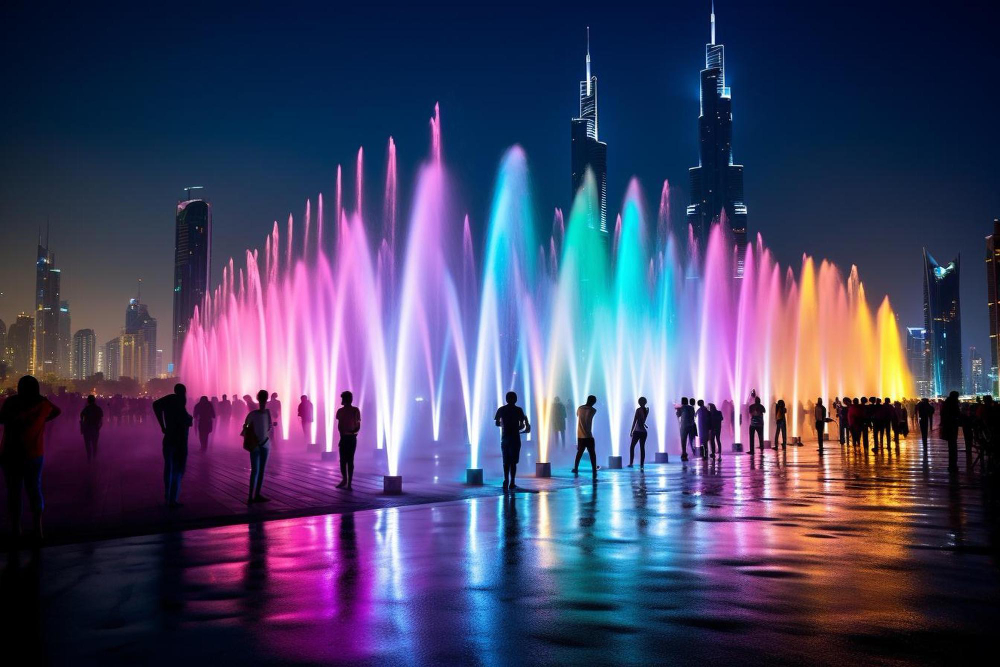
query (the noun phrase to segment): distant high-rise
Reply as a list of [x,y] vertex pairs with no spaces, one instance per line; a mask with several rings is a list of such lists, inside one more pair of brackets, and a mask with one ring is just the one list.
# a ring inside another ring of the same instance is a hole
[[993,221],[993,233],[986,237],[986,263],[990,348],[990,360],[989,377],[991,392],[994,396],[1000,396],[1000,218]]
[[908,367],[913,381],[917,397],[928,397],[932,394],[928,378],[929,354],[929,348],[927,344],[926,329],[922,327],[907,327],[906,352]]
[[935,395],[946,395],[952,391],[963,391],[962,345],[959,282],[960,255],[942,267],[924,248],[924,308],[925,326],[930,351],[928,375],[931,392]]
[[711,41],[706,46],[706,68],[701,71],[700,84],[699,147],[699,166],[690,169],[691,203],[687,209],[687,219],[703,247],[707,240],[712,224],[721,220],[724,212],[727,230],[737,247],[736,275],[742,277],[744,256],[747,240],[747,208],[744,202],[743,179],[743,166],[733,162],[732,141],[732,104],[730,88],[725,83],[725,69],[724,46],[716,43],[714,3],[711,14]]
[[48,250],[48,238],[43,246],[40,237],[37,248],[36,265],[35,316],[33,362],[30,372],[39,376],[49,373],[59,374],[60,350],[59,324],[61,276],[59,269],[55,268],[54,255]]
[[4,372],[0,372],[0,380],[6,371],[8,362],[7,359],[6,335],[7,331],[5,323],[0,319],[0,368]]
[[118,339],[118,347],[120,356],[119,377],[128,377],[134,379],[142,385],[148,380],[148,356],[144,336],[140,333],[133,334],[123,333]]
[[31,374],[33,370],[33,360],[34,328],[35,318],[22,312],[9,328],[7,334],[7,356],[12,374],[17,375]]
[[157,320],[150,315],[146,304],[141,303],[141,292],[137,292],[136,298],[131,299],[126,309],[124,333],[129,334],[134,334],[142,336],[146,355],[145,369],[144,374],[146,378],[156,377],[157,373],[156,345],[157,331]]
[[970,371],[968,393],[975,395],[979,395],[985,392],[986,388],[984,372],[984,361],[982,356],[977,351],[975,346],[969,346]]
[[68,301],[61,300],[57,317],[58,329],[58,345],[57,364],[59,377],[64,378],[70,378],[72,373],[71,364],[72,343],[71,326],[71,315]]
[[114,381],[118,380],[121,374],[120,370],[121,366],[121,353],[120,336],[108,341],[104,346],[104,366],[103,371],[105,379]]
[[72,367],[71,378],[78,380],[85,380],[96,373],[96,335],[93,329],[82,329],[75,332],[72,345]]
[[212,234],[211,204],[203,199],[190,199],[191,191],[199,188],[190,188],[185,191],[189,198],[178,203],[176,209],[175,260],[173,314],[173,361],[175,365],[179,362],[185,336],[196,307],[201,306],[210,286],[211,238]]
[[571,193],[573,200],[584,183],[587,170],[591,172],[595,181],[597,201],[596,219],[591,220],[591,226],[597,229],[603,234],[608,234],[607,215],[607,144],[599,141],[598,121],[597,77],[591,75],[591,63],[589,47],[589,27],[587,33],[586,79],[580,82],[579,97],[580,95],[579,116],[571,120]]

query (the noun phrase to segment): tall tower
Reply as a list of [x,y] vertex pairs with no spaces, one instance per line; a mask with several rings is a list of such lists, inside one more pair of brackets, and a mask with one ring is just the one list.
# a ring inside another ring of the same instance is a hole
[[959,281],[960,255],[942,267],[924,248],[924,312],[926,333],[930,350],[928,376],[931,394],[940,396],[953,391],[963,392],[962,344]]
[[140,335],[144,344],[143,350],[146,356],[143,373],[147,379],[157,376],[156,346],[157,330],[157,320],[150,315],[147,304],[141,303],[141,281],[140,279],[136,298],[130,299],[126,309],[124,333]]
[[72,379],[85,380],[91,377],[96,371],[96,336],[93,329],[81,329],[74,334],[72,348]]
[[200,198],[192,198],[192,191],[202,189],[198,187],[185,189],[187,198],[176,205],[175,263],[173,313],[173,361],[176,366],[180,361],[185,336],[196,307],[200,307],[209,289],[211,251],[212,221],[210,202]]
[[990,365],[988,373],[988,388],[994,396],[1000,396],[1000,339],[1000,217],[993,221],[993,233],[986,237],[986,261],[988,312],[990,332]]
[[738,249],[736,272],[737,277],[742,277],[745,247],[747,243],[747,208],[744,202],[743,181],[743,166],[733,162],[732,145],[732,107],[731,92],[725,81],[725,67],[724,46],[716,43],[716,27],[713,1],[710,20],[711,28],[710,43],[706,45],[706,65],[700,76],[699,155],[699,166],[690,168],[691,202],[687,209],[687,218],[702,246],[706,244],[712,224],[721,220],[724,216],[726,229]]
[[575,198],[584,183],[586,171],[590,170],[595,180],[597,203],[595,219],[590,224],[604,234],[608,234],[607,217],[607,144],[599,140],[598,125],[597,77],[591,75],[591,60],[589,46],[589,26],[587,32],[586,71],[586,80],[580,81],[579,96],[579,117],[571,119],[571,198]]
[[47,232],[44,246],[40,234],[37,247],[36,267],[35,316],[32,362],[27,372],[40,376],[48,373],[59,374],[60,344],[59,327],[61,276],[59,269],[55,268],[54,254],[49,251]]

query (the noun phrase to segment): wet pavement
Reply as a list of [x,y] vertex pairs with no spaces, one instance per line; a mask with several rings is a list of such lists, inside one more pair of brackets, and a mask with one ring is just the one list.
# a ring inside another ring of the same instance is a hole
[[1000,586],[994,518],[978,471],[947,475],[940,441],[926,454],[908,444],[890,455],[861,457],[834,445],[820,458],[813,445],[765,455],[763,461],[728,454],[721,463],[699,461],[603,472],[595,485],[586,476],[561,489],[394,508],[254,523],[47,548],[8,559],[2,574],[3,630],[24,643],[38,660],[57,664],[463,664],[698,663],[718,659],[740,664],[941,663],[995,646]]

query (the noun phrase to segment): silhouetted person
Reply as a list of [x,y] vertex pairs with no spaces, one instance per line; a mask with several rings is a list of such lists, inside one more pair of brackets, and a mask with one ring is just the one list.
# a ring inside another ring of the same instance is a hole
[[754,435],[756,434],[759,443],[761,454],[763,454],[763,439],[764,417],[766,409],[762,404],[759,396],[754,396],[754,402],[748,407],[749,421],[749,453],[752,455],[754,451]]
[[893,429],[896,419],[896,412],[890,397],[886,397],[882,403],[883,411],[883,435],[882,440],[887,449],[892,437]]
[[644,397],[639,397],[638,404],[630,430],[631,439],[630,450],[630,460],[629,467],[633,467],[634,463],[634,456],[636,444],[639,444],[640,450],[640,470],[644,470],[645,446],[648,435],[647,420],[649,412],[647,405],[647,399]]
[[551,420],[551,428],[556,440],[559,444],[561,448],[565,448],[565,434],[567,415],[567,410],[565,404],[561,402],[560,398],[556,396],[552,405]]
[[302,395],[297,410],[297,415],[301,423],[303,434],[307,442],[311,442],[312,437],[311,434],[312,425],[314,421],[314,410],[313,405],[307,395]]
[[88,462],[92,461],[96,458],[100,431],[103,424],[103,410],[98,406],[94,395],[88,395],[85,406],[80,413],[80,431],[84,441]]
[[958,431],[961,419],[959,400],[959,395],[957,391],[952,391],[942,405],[939,430],[941,437],[947,442],[948,452],[948,472],[958,472],[957,455],[957,447]]
[[501,428],[501,448],[504,476],[503,491],[516,489],[515,478],[521,444],[520,435],[522,431],[526,433],[530,432],[530,425],[526,416],[521,407],[517,405],[517,393],[510,391],[505,394],[506,404],[498,408],[495,414],[495,425]]
[[926,448],[928,443],[928,434],[932,427],[933,417],[935,410],[934,406],[930,403],[927,397],[921,399],[916,408],[923,446]]
[[819,449],[823,449],[824,443],[826,419],[827,419],[827,410],[823,403],[822,397],[818,397],[814,410],[815,427],[819,445]]
[[694,406],[690,404],[687,397],[681,397],[681,405],[676,408],[676,414],[678,419],[682,449],[681,461],[688,461],[687,447],[689,441],[693,451],[695,432],[695,415]]
[[282,407],[281,403],[278,399],[278,395],[276,392],[271,394],[269,404],[268,402],[269,408],[272,412],[276,424],[272,436],[272,440],[279,441],[283,438],[282,423]]
[[703,458],[707,458],[708,454],[709,444],[711,440],[711,421],[708,408],[706,407],[703,398],[697,401],[696,419],[697,429]]
[[847,444],[850,435],[849,420],[849,413],[852,402],[850,397],[844,397],[836,413],[838,421],[839,440],[841,445]]
[[588,451],[591,463],[593,476],[596,480],[598,468],[596,461],[595,441],[592,430],[593,419],[596,412],[595,405],[597,401],[596,396],[590,395],[584,405],[577,407],[577,452],[572,473],[578,473],[578,467],[584,451]]
[[709,403],[709,412],[711,431],[711,438],[712,456],[716,456],[716,449],[718,452],[718,456],[722,457],[721,434],[722,425],[724,418],[723,413],[716,407],[714,403]]
[[7,491],[7,505],[14,539],[21,536],[22,486],[26,492],[33,514],[37,539],[43,538],[42,521],[44,502],[41,486],[41,479],[44,454],[44,436],[45,424],[59,416],[61,409],[40,394],[40,385],[35,377],[27,375],[18,380],[17,394],[7,398],[0,408],[0,424],[4,427],[3,438],[0,442],[0,466],[3,470]]
[[854,398],[852,401],[848,410],[848,424],[853,448],[857,448],[861,443],[861,434],[864,422],[864,412],[858,398]]
[[152,407],[158,423],[164,435],[163,444],[165,503],[173,509],[182,505],[177,501],[181,481],[185,470],[188,451],[188,438],[193,419],[186,409],[186,386],[179,383],[174,386],[174,393],[160,398],[153,402]]
[[908,434],[908,421],[907,410],[904,404],[897,400],[894,404],[895,419],[894,426],[894,441],[897,446],[899,445],[899,437],[901,433],[905,438]]
[[778,437],[781,436],[781,448],[787,449],[787,409],[784,400],[779,399],[776,403],[774,408],[775,422],[775,430],[773,444],[774,448],[778,449]]
[[256,503],[265,503],[271,499],[259,492],[264,484],[264,472],[267,468],[267,460],[271,453],[271,441],[274,436],[274,418],[267,406],[267,389],[261,389],[257,394],[257,407],[250,411],[243,420],[243,449],[250,453],[250,484],[247,490],[247,504]]
[[354,462],[357,445],[357,436],[361,427],[361,414],[359,409],[353,405],[353,394],[349,390],[341,393],[342,407],[338,409],[335,416],[337,421],[340,436],[339,447],[339,456],[342,479],[336,488],[343,488],[352,489],[352,483],[354,471]]
[[233,406],[226,394],[223,394],[218,407],[218,415],[220,426],[220,430],[224,433],[228,433],[228,432],[233,414]]
[[202,396],[198,403],[194,406],[193,416],[196,421],[201,450],[203,452],[207,451],[210,436],[214,428],[214,424],[216,417],[216,413],[214,408],[206,396]]

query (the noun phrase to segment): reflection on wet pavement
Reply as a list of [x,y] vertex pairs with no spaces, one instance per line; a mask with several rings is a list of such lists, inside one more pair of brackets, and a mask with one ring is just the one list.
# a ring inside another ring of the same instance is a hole
[[808,446],[750,461],[748,456],[726,456],[720,464],[696,462],[604,473],[596,485],[585,479],[563,490],[215,528],[46,549],[33,559],[25,553],[4,568],[4,628],[16,632],[55,664],[341,662],[380,664],[570,664],[585,659],[604,663],[697,662],[715,658],[743,663],[934,662],[993,643],[987,634],[1000,620],[993,520],[986,511],[979,473],[963,472],[953,480],[940,470],[943,451],[937,443],[925,457],[916,447],[868,459],[831,447],[822,459]]

